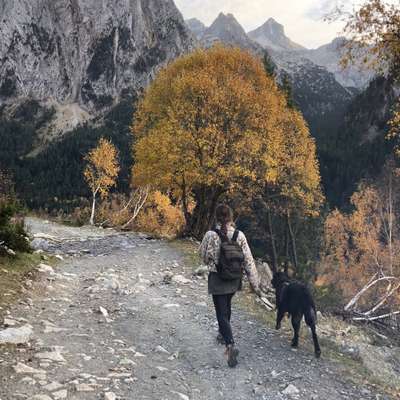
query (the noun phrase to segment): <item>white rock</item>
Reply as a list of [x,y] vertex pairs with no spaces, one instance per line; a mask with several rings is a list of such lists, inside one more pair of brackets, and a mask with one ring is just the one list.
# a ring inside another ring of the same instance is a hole
[[38,271],[42,273],[54,273],[54,269],[50,266],[42,263],[38,265]]
[[80,383],[82,384],[76,384],[75,387],[76,391],[79,392],[90,392],[94,391],[93,385],[92,387],[91,385],[84,383]]
[[65,389],[52,393],[52,395],[55,400],[59,400],[66,399],[68,395],[68,391]]
[[48,352],[38,353],[34,356],[37,358],[41,360],[45,360],[57,362],[63,362],[67,361],[65,359],[60,352],[56,351],[52,351],[54,352]]
[[28,342],[31,338],[33,334],[33,327],[27,324],[19,328],[10,328],[0,331],[0,344],[23,344]]
[[202,276],[208,274],[209,270],[210,269],[206,266],[199,266],[194,272],[195,275]]
[[64,386],[58,382],[53,382],[44,386],[44,389],[50,392],[52,392],[60,389]]
[[173,391],[171,392],[175,394],[182,400],[190,400],[190,398],[186,395],[179,392]]
[[127,358],[124,358],[120,360],[119,365],[133,365],[133,366],[137,364],[132,360]]
[[14,327],[18,322],[16,320],[9,318],[4,318],[3,324],[8,327]]
[[29,377],[23,377],[25,378],[21,379],[21,383],[27,384],[28,385],[36,385],[36,382],[33,378]]
[[9,248],[8,249],[7,247],[6,252],[9,254],[7,255],[16,256],[16,252],[13,250]]
[[36,375],[36,374],[40,375],[42,374],[46,374],[46,371],[38,369],[33,368],[26,365],[20,362],[18,362],[16,366],[13,366],[14,371],[19,374],[31,374]]
[[104,394],[104,400],[116,400],[117,398],[116,394],[112,392],[108,392]]
[[164,307],[162,308],[178,308],[181,306],[178,304],[166,304],[162,306]]
[[52,398],[46,395],[42,395],[43,394],[39,395],[36,395],[30,398],[30,400],[52,400]]
[[289,384],[286,388],[282,393],[286,395],[291,396],[298,395],[300,392],[298,388],[292,384]]
[[170,354],[165,348],[160,345],[156,347],[155,351],[159,353],[166,354],[170,355],[168,354]]
[[110,317],[109,316],[109,313],[108,312],[104,307],[100,306],[99,309],[100,313],[106,318]]
[[175,275],[172,277],[172,281],[179,284],[189,284],[193,282],[191,280],[186,278],[182,275]]

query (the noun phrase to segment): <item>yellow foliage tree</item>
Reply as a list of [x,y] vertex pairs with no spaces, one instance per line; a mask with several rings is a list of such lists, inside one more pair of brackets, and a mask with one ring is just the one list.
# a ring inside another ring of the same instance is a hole
[[134,222],[136,229],[161,237],[175,237],[180,234],[185,224],[185,219],[181,207],[173,204],[168,196],[158,191],[150,193],[150,194],[143,209]]
[[359,191],[354,194],[351,200],[355,210],[348,215],[335,210],[328,217],[325,224],[325,250],[322,260],[322,275],[319,280],[319,284],[333,286],[341,291],[345,305],[346,311],[354,311],[360,314],[359,319],[365,319],[376,318],[380,315],[385,317],[393,311],[400,315],[398,308],[400,304],[400,248],[399,225],[398,221],[400,200],[398,193],[400,182],[398,172],[391,161],[386,167],[378,183],[374,185],[361,185]]
[[111,187],[115,186],[117,177],[120,169],[117,157],[118,157],[117,149],[115,147],[108,139],[101,138],[98,143],[97,147],[91,150],[85,157],[87,164],[84,171],[84,177],[90,188],[92,193],[92,207],[90,221],[90,225],[94,224],[96,201],[98,193],[102,197],[106,197],[108,194]]
[[[352,39],[346,45],[346,49],[345,56],[343,60],[344,65],[360,62],[369,68],[377,69],[382,72],[389,69],[391,73],[398,76],[400,71],[400,9],[397,5],[381,0],[367,0],[353,13],[349,15],[345,29],[345,33]],[[359,57],[361,53],[364,57]]]
[[[316,168],[311,175],[319,190],[319,176],[315,153],[315,147],[302,117],[296,112],[288,108],[286,99],[277,86],[273,78],[267,75],[260,60],[239,49],[227,48],[218,45],[208,50],[198,50],[179,59],[161,71],[149,88],[139,105],[132,131],[135,136],[133,177],[137,185],[150,185],[162,191],[171,191],[176,199],[182,202],[187,225],[193,235],[199,237],[210,227],[216,205],[222,195],[247,188],[250,195],[256,185],[264,187],[266,182],[279,186],[283,192],[290,192],[290,187],[303,172],[288,170],[299,167],[305,169],[305,163]],[[193,213],[189,212],[188,205],[192,195],[196,204]],[[303,184],[293,187],[299,194],[308,186]],[[300,160],[296,155],[304,153],[308,156]],[[284,176],[291,177],[292,182],[287,181]]]

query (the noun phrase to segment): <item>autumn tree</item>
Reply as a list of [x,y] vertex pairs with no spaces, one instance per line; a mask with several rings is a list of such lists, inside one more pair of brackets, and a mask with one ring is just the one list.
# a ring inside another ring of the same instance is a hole
[[397,5],[389,3],[383,0],[367,0],[346,17],[347,21],[344,32],[349,37],[349,41],[345,45],[345,55],[343,59],[343,64],[346,65],[350,63],[361,63],[368,68],[372,68],[381,72],[385,72],[389,71],[390,74],[398,76],[400,72],[400,9]]
[[85,179],[92,192],[92,207],[91,211],[90,224],[93,226],[94,222],[97,196],[99,193],[101,197],[106,197],[113,186],[115,186],[117,177],[120,169],[119,167],[117,150],[113,144],[109,141],[107,139],[101,138],[98,143],[97,147],[93,149],[86,155],[85,159],[87,162],[84,172]]
[[[349,38],[345,45],[344,54],[342,59],[342,63],[344,67],[350,64],[357,64],[363,67],[374,70],[379,73],[386,75],[397,84],[400,82],[400,10],[399,6],[382,0],[366,0],[358,9],[346,16],[347,22],[344,32]],[[393,117],[390,123],[390,137],[398,137],[400,117],[400,102],[398,101],[393,110]]]
[[[251,196],[255,186],[264,187],[266,182],[282,186],[284,179],[285,165],[295,166],[297,158],[297,148],[289,146],[289,140],[308,149],[308,158],[315,161],[315,148],[302,118],[287,107],[287,101],[272,77],[266,74],[262,62],[243,50],[217,46],[207,50],[200,50],[179,59],[161,71],[147,90],[143,99],[139,105],[132,131],[135,136],[134,157],[136,161],[133,171],[134,180],[140,185],[151,185],[159,190],[168,192],[182,204],[188,230],[198,238],[211,226],[215,207],[222,196],[240,191],[245,187]],[[189,211],[188,203],[194,199],[195,205],[193,212]],[[295,136],[300,133],[305,142],[296,141]]]
[[[281,264],[280,259],[284,261],[287,270],[289,260],[297,273],[299,268],[296,234],[296,226],[303,230],[306,219],[318,216],[324,199],[320,186],[319,166],[316,156],[316,146],[314,141],[310,136],[307,125],[299,112],[290,108],[280,118],[280,129],[276,132],[285,132],[272,142],[279,146],[274,153],[274,157],[270,159],[267,152],[263,173],[259,175],[261,179],[255,187],[256,206],[264,211],[263,221],[270,240],[272,258],[271,263],[274,270]],[[285,242],[284,256],[279,256],[278,241]],[[284,238],[276,233],[278,228],[282,231],[282,225]]]
[[368,185],[362,184],[351,200],[355,210],[348,214],[335,210],[328,217],[325,224],[325,250],[322,262],[322,275],[319,280],[320,284],[333,286],[342,292],[344,310],[353,313],[354,319],[377,321],[400,313],[400,225],[399,221],[400,213],[400,186],[399,173],[392,160],[386,165],[385,169],[377,183]]

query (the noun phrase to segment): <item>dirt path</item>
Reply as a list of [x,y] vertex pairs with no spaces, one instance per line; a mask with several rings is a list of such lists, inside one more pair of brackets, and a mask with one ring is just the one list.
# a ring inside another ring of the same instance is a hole
[[[289,348],[287,338],[267,328],[244,311],[234,310],[234,331],[241,354],[239,367],[232,370],[227,367],[223,355],[223,349],[215,343],[216,329],[213,309],[206,291],[206,280],[192,277],[192,266],[186,265],[183,254],[165,241],[149,240],[137,234],[119,234],[109,231],[69,228],[37,220],[30,220],[31,231],[45,233],[35,240],[35,245],[64,257],[53,273],[42,273],[29,298],[22,301],[10,311],[10,316],[21,324],[28,323],[33,327],[34,335],[30,345],[15,349],[0,347],[0,400],[19,399],[51,400],[66,399],[158,399],[162,400],[263,399],[389,399],[364,386],[358,388],[347,379],[335,364],[323,359],[315,360],[307,345],[295,353]],[[166,283],[162,280],[167,270],[176,275],[183,275],[188,281]],[[294,388],[300,393],[284,394]]]

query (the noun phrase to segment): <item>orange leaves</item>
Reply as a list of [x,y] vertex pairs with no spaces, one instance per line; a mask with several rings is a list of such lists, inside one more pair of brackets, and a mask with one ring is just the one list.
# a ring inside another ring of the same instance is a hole
[[[398,190],[400,182],[393,165],[389,162],[377,185],[371,186],[362,185],[352,198],[352,202],[354,209],[350,214],[345,214],[336,210],[330,213],[325,223],[325,252],[322,259],[323,279],[324,284],[332,284],[342,292],[345,300],[349,300],[370,281],[371,277],[395,276],[400,277],[400,240],[397,220],[399,203]],[[371,307],[385,294],[386,284],[375,287],[374,291],[369,291],[367,296],[363,297],[363,305]]]
[[118,174],[120,169],[117,158],[117,151],[114,145],[106,139],[101,138],[96,148],[92,149],[85,158],[87,165],[84,171],[84,176],[94,196],[98,193],[104,198],[108,193],[110,188],[115,185]]
[[207,50],[200,50],[179,59],[162,70],[147,90],[138,108],[132,131],[135,137],[133,175],[135,184],[150,184],[153,188],[163,191],[171,191],[176,194],[190,194],[195,187],[217,188],[221,192],[246,191],[249,196],[263,191],[266,183],[275,186],[288,202],[304,203],[304,208],[310,213],[318,209],[321,203],[320,180],[314,142],[302,117],[298,112],[288,108],[286,99],[277,86],[273,78],[267,75],[260,60],[241,50],[217,46]]

